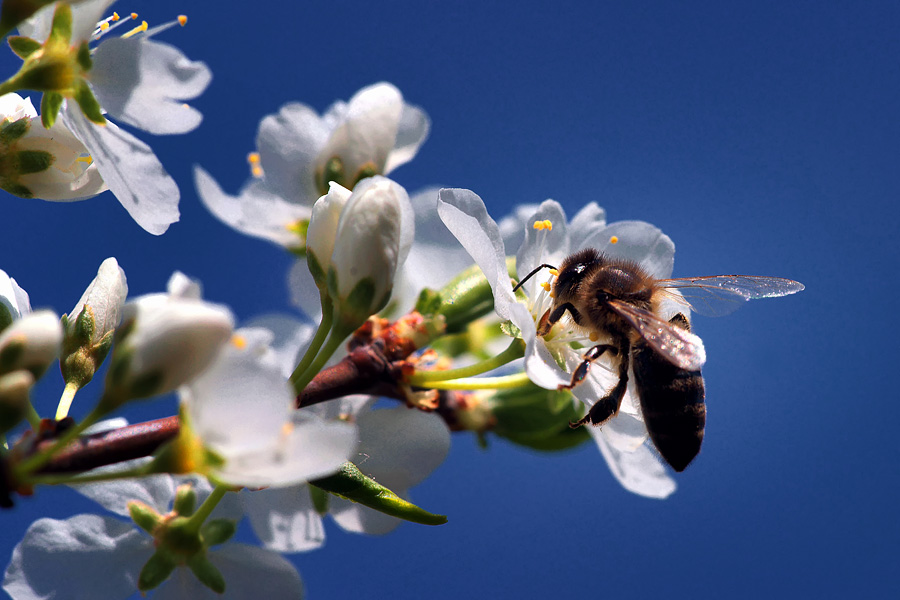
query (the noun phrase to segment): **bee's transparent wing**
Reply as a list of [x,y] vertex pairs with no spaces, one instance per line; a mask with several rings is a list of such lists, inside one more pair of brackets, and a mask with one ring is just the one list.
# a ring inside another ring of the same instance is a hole
[[746,300],[784,296],[804,290],[804,285],[792,280],[778,277],[731,275],[721,275],[692,278],[666,279],[657,282],[662,288],[677,288],[684,300],[673,294],[668,295],[677,301],[686,301],[694,311],[707,316],[720,316],[728,314],[740,307]]
[[660,318],[650,311],[638,308],[624,302],[614,300],[609,302],[609,306],[630,323],[654,350],[679,368],[690,371],[700,370],[706,359],[705,349],[702,340],[697,336]]

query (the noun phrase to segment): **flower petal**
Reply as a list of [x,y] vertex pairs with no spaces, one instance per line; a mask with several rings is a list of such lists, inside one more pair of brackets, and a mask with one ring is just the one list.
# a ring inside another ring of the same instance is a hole
[[175,46],[145,38],[105,38],[94,51],[91,79],[93,89],[100,103],[112,117],[154,134],[174,134],[185,133],[196,128],[202,120],[202,114],[182,101],[199,96],[211,81],[211,72],[204,63],[190,60]]
[[14,550],[2,587],[15,599],[46,599],[62,597],[58,594],[62,589],[66,598],[79,599],[116,600],[128,597],[137,591],[137,579],[140,569],[153,552],[152,540],[140,533],[130,524],[112,518],[82,513],[66,520],[43,518],[34,522]]
[[608,440],[603,428],[597,428],[591,427],[590,431],[606,461],[611,472],[623,487],[629,491],[650,498],[664,499],[673,493],[676,488],[676,483],[667,473],[665,468],[646,444],[640,446],[633,452],[624,452],[615,448]]
[[415,156],[427,137],[430,129],[430,120],[425,112],[419,107],[404,104],[393,149],[388,156],[384,168],[383,174],[387,174],[396,168],[408,162]]
[[[633,261],[639,264],[651,275],[656,278],[670,278],[673,269],[675,247],[671,239],[655,226],[641,221],[618,221],[610,224],[585,239],[586,246],[592,247],[609,256]],[[616,237],[616,244],[610,241]]]
[[130,134],[108,121],[104,127],[87,122],[77,105],[67,105],[62,112],[62,119],[67,126],[87,147],[104,180],[119,201],[139,225],[153,235],[160,235],[166,231],[169,225],[179,220],[178,202],[180,195],[177,185],[164,169],[151,148]]
[[282,488],[270,488],[254,491],[245,491],[240,495],[244,503],[245,510],[255,533],[267,548],[279,552],[303,552],[315,549],[323,545],[325,541],[325,531],[322,517],[318,514],[313,505],[309,485],[300,485]]

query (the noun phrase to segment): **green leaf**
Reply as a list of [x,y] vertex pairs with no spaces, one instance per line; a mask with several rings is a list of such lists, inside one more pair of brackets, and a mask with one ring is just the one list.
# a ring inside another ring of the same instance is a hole
[[447,522],[446,516],[428,512],[417,506],[401,498],[391,491],[363,473],[352,462],[345,462],[337,473],[331,476],[312,481],[310,483],[328,492],[358,503],[388,515],[412,522],[429,525],[439,525]]

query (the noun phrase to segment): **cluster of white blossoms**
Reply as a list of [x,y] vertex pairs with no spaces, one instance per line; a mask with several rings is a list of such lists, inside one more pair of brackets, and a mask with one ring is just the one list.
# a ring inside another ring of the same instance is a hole
[[[287,276],[300,317],[266,315],[238,324],[229,307],[203,299],[198,281],[174,272],[165,292],[129,297],[126,275],[114,257],[106,259],[70,314],[32,310],[28,294],[2,270],[0,279],[0,506],[40,485],[68,484],[116,515],[37,520],[13,552],[2,586],[15,600],[60,597],[123,598],[137,590],[171,598],[301,597],[301,577],[281,554],[314,550],[324,544],[326,515],[348,532],[384,535],[404,520],[433,525],[447,521],[410,503],[409,492],[444,461],[453,431],[471,431],[483,441],[491,436],[541,451],[564,449],[593,439],[616,480],[626,489],[646,497],[666,498],[676,485],[650,441],[637,392],[629,385],[608,421],[578,429],[585,412],[627,381],[627,362],[613,351],[614,333],[586,329],[554,301],[555,270],[541,271],[588,247],[641,268],[650,279],[667,279],[673,270],[674,244],[660,229],[638,220],[607,223],[604,209],[591,202],[568,219],[560,203],[523,204],[497,222],[474,191],[431,188],[410,194],[388,175],[413,159],[429,134],[430,118],[390,84],[381,81],[322,113],[294,101],[262,119],[249,161],[250,178],[237,195],[226,194],[206,169],[194,167],[195,190],[211,213],[240,233],[268,240],[297,258]],[[3,2],[0,27],[19,28],[8,44],[23,61],[22,70],[0,86],[0,188],[23,198],[73,202],[111,191],[143,230],[158,236],[179,219],[179,190],[148,146],[115,124],[114,120],[153,134],[183,134],[201,125],[201,114],[183,102],[203,93],[212,78],[209,69],[157,38],[184,18],[153,28],[107,11],[114,0],[15,3],[25,21],[10,23],[13,5]],[[176,393],[179,414],[132,426],[112,417],[131,402],[144,401]],[[38,414],[30,401],[34,383],[58,360],[65,384],[54,418]],[[671,291],[654,318],[690,317],[689,305]],[[263,548],[231,542],[238,521],[246,516]],[[25,88],[42,92],[40,116],[31,101],[15,93]],[[100,373],[102,382],[91,402],[83,391]],[[76,401],[89,408],[80,420],[68,416]],[[379,397],[396,403],[384,409]]]

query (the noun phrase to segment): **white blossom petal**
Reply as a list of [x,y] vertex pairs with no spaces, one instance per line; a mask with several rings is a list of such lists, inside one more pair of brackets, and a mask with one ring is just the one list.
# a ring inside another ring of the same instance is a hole
[[281,488],[270,488],[254,491],[244,491],[241,495],[247,515],[255,533],[267,548],[274,551],[291,553],[308,551],[321,547],[325,540],[325,530],[322,518],[314,508],[308,484]]
[[87,147],[104,180],[118,200],[140,226],[153,235],[160,235],[166,231],[169,225],[179,220],[178,202],[181,195],[173,179],[168,175],[150,147],[108,120],[104,127],[88,122],[76,104],[67,105],[61,113],[62,120]]
[[15,600],[48,600],[60,598],[60,588],[65,590],[65,598],[73,600],[117,600],[128,597],[137,590],[137,579],[140,569],[153,553],[152,541],[129,524],[112,518],[82,513],[66,520],[43,518],[36,521],[27,530],[24,538],[14,549],[11,562],[7,569],[3,587]]
[[646,445],[642,445],[632,452],[624,452],[615,448],[607,439],[604,429],[591,427],[590,432],[606,461],[612,474],[626,490],[645,497],[663,499],[672,494],[676,488],[676,483],[668,474],[665,468],[654,454]]
[[408,162],[415,156],[429,134],[430,128],[430,120],[425,112],[418,107],[404,104],[393,149],[389,154],[385,163],[383,174],[388,174],[396,168]]
[[93,54],[93,67],[90,75],[92,87],[99,102],[112,117],[154,134],[179,134],[194,130],[200,123],[203,117],[199,111],[185,104],[184,100],[196,98],[205,90],[211,80],[211,72],[204,63],[189,60],[177,47],[147,38],[134,36],[130,38],[105,38],[98,46]]

